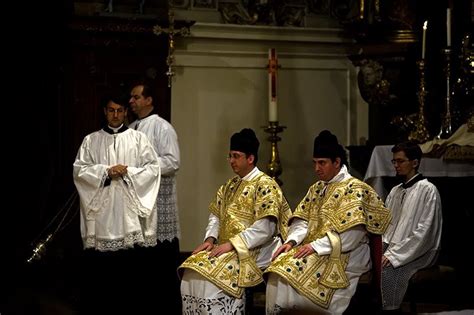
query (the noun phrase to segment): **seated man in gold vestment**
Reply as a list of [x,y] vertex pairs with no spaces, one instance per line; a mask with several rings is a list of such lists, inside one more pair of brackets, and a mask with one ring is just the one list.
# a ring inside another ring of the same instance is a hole
[[290,220],[291,223],[285,243],[274,253],[272,262],[265,272],[268,277],[266,293],[266,314],[277,314],[298,310],[321,314],[341,314],[346,310],[358,284],[359,277],[371,268],[371,263],[368,233],[382,234],[390,222],[390,211],[384,207],[383,202],[372,188],[349,174],[346,166],[347,162],[346,153],[334,135],[325,129],[315,138],[313,155],[314,169],[319,180],[310,187],[306,195],[296,208]]
[[218,189],[216,199],[209,205],[210,215],[203,243],[196,248],[193,253],[178,269],[182,276],[181,287],[183,314],[245,314],[245,288],[255,286],[263,281],[261,271],[269,265],[274,252],[281,244],[280,234],[284,236],[291,210],[277,182],[257,168],[259,142],[253,130],[246,128],[231,136],[228,162],[236,175]]

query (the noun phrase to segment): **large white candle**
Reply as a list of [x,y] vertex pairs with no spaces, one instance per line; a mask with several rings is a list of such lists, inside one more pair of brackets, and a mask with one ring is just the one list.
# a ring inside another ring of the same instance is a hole
[[427,27],[428,21],[425,21],[423,25],[422,42],[422,59],[425,59],[426,41],[426,37]]
[[277,56],[275,48],[270,48],[268,55],[269,60],[268,67],[268,87],[269,95],[268,102],[269,100],[268,108],[269,122],[278,122],[277,103]]
[[446,14],[446,18],[447,36],[447,40],[446,44],[448,48],[449,47],[451,46],[451,9],[449,8],[447,8]]

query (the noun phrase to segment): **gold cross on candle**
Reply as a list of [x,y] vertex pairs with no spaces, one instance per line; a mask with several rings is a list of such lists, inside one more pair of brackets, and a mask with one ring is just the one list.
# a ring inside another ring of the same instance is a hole
[[275,48],[269,49],[268,62],[268,72],[269,76],[268,79],[269,100],[268,98],[269,104],[268,112],[269,114],[269,121],[272,122],[278,121],[277,106],[277,76],[278,62]]

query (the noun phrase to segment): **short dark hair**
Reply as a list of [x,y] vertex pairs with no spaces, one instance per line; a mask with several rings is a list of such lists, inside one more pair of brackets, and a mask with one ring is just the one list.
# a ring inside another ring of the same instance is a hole
[[392,147],[391,152],[394,153],[403,151],[409,160],[413,160],[417,159],[419,163],[418,162],[418,166],[420,165],[422,157],[422,151],[419,145],[416,143],[412,141],[406,141],[397,144]]
[[106,108],[109,102],[111,101],[124,107],[124,108],[128,108],[129,104],[129,98],[127,94],[123,91],[119,89],[108,89],[102,94],[101,101],[100,101],[103,108]]

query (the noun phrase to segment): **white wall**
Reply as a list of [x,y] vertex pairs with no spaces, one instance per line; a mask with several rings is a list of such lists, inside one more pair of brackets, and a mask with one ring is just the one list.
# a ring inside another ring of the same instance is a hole
[[182,165],[178,177],[178,195],[182,233],[181,251],[189,251],[202,241],[208,215],[208,205],[220,185],[233,175],[226,159],[229,148],[229,138],[235,132],[245,127],[254,128],[261,143],[259,166],[264,171],[269,158],[270,144],[266,139],[267,135],[261,127],[268,124],[268,73],[266,68],[268,48],[276,47],[280,66],[278,73],[278,112],[280,124],[287,127],[281,135],[282,141],[278,143],[283,172],[280,178],[284,183],[282,188],[292,207],[296,206],[315,178],[312,168],[312,150],[314,137],[324,128],[336,133],[342,145],[357,144],[360,137],[367,137],[367,109],[357,92],[356,71],[347,57],[351,43],[342,37],[342,33],[336,29],[309,29],[227,25],[217,24],[195,24],[191,30],[191,36],[178,39],[175,54],[175,72],[172,88],[172,122],[178,132],[182,158]]

